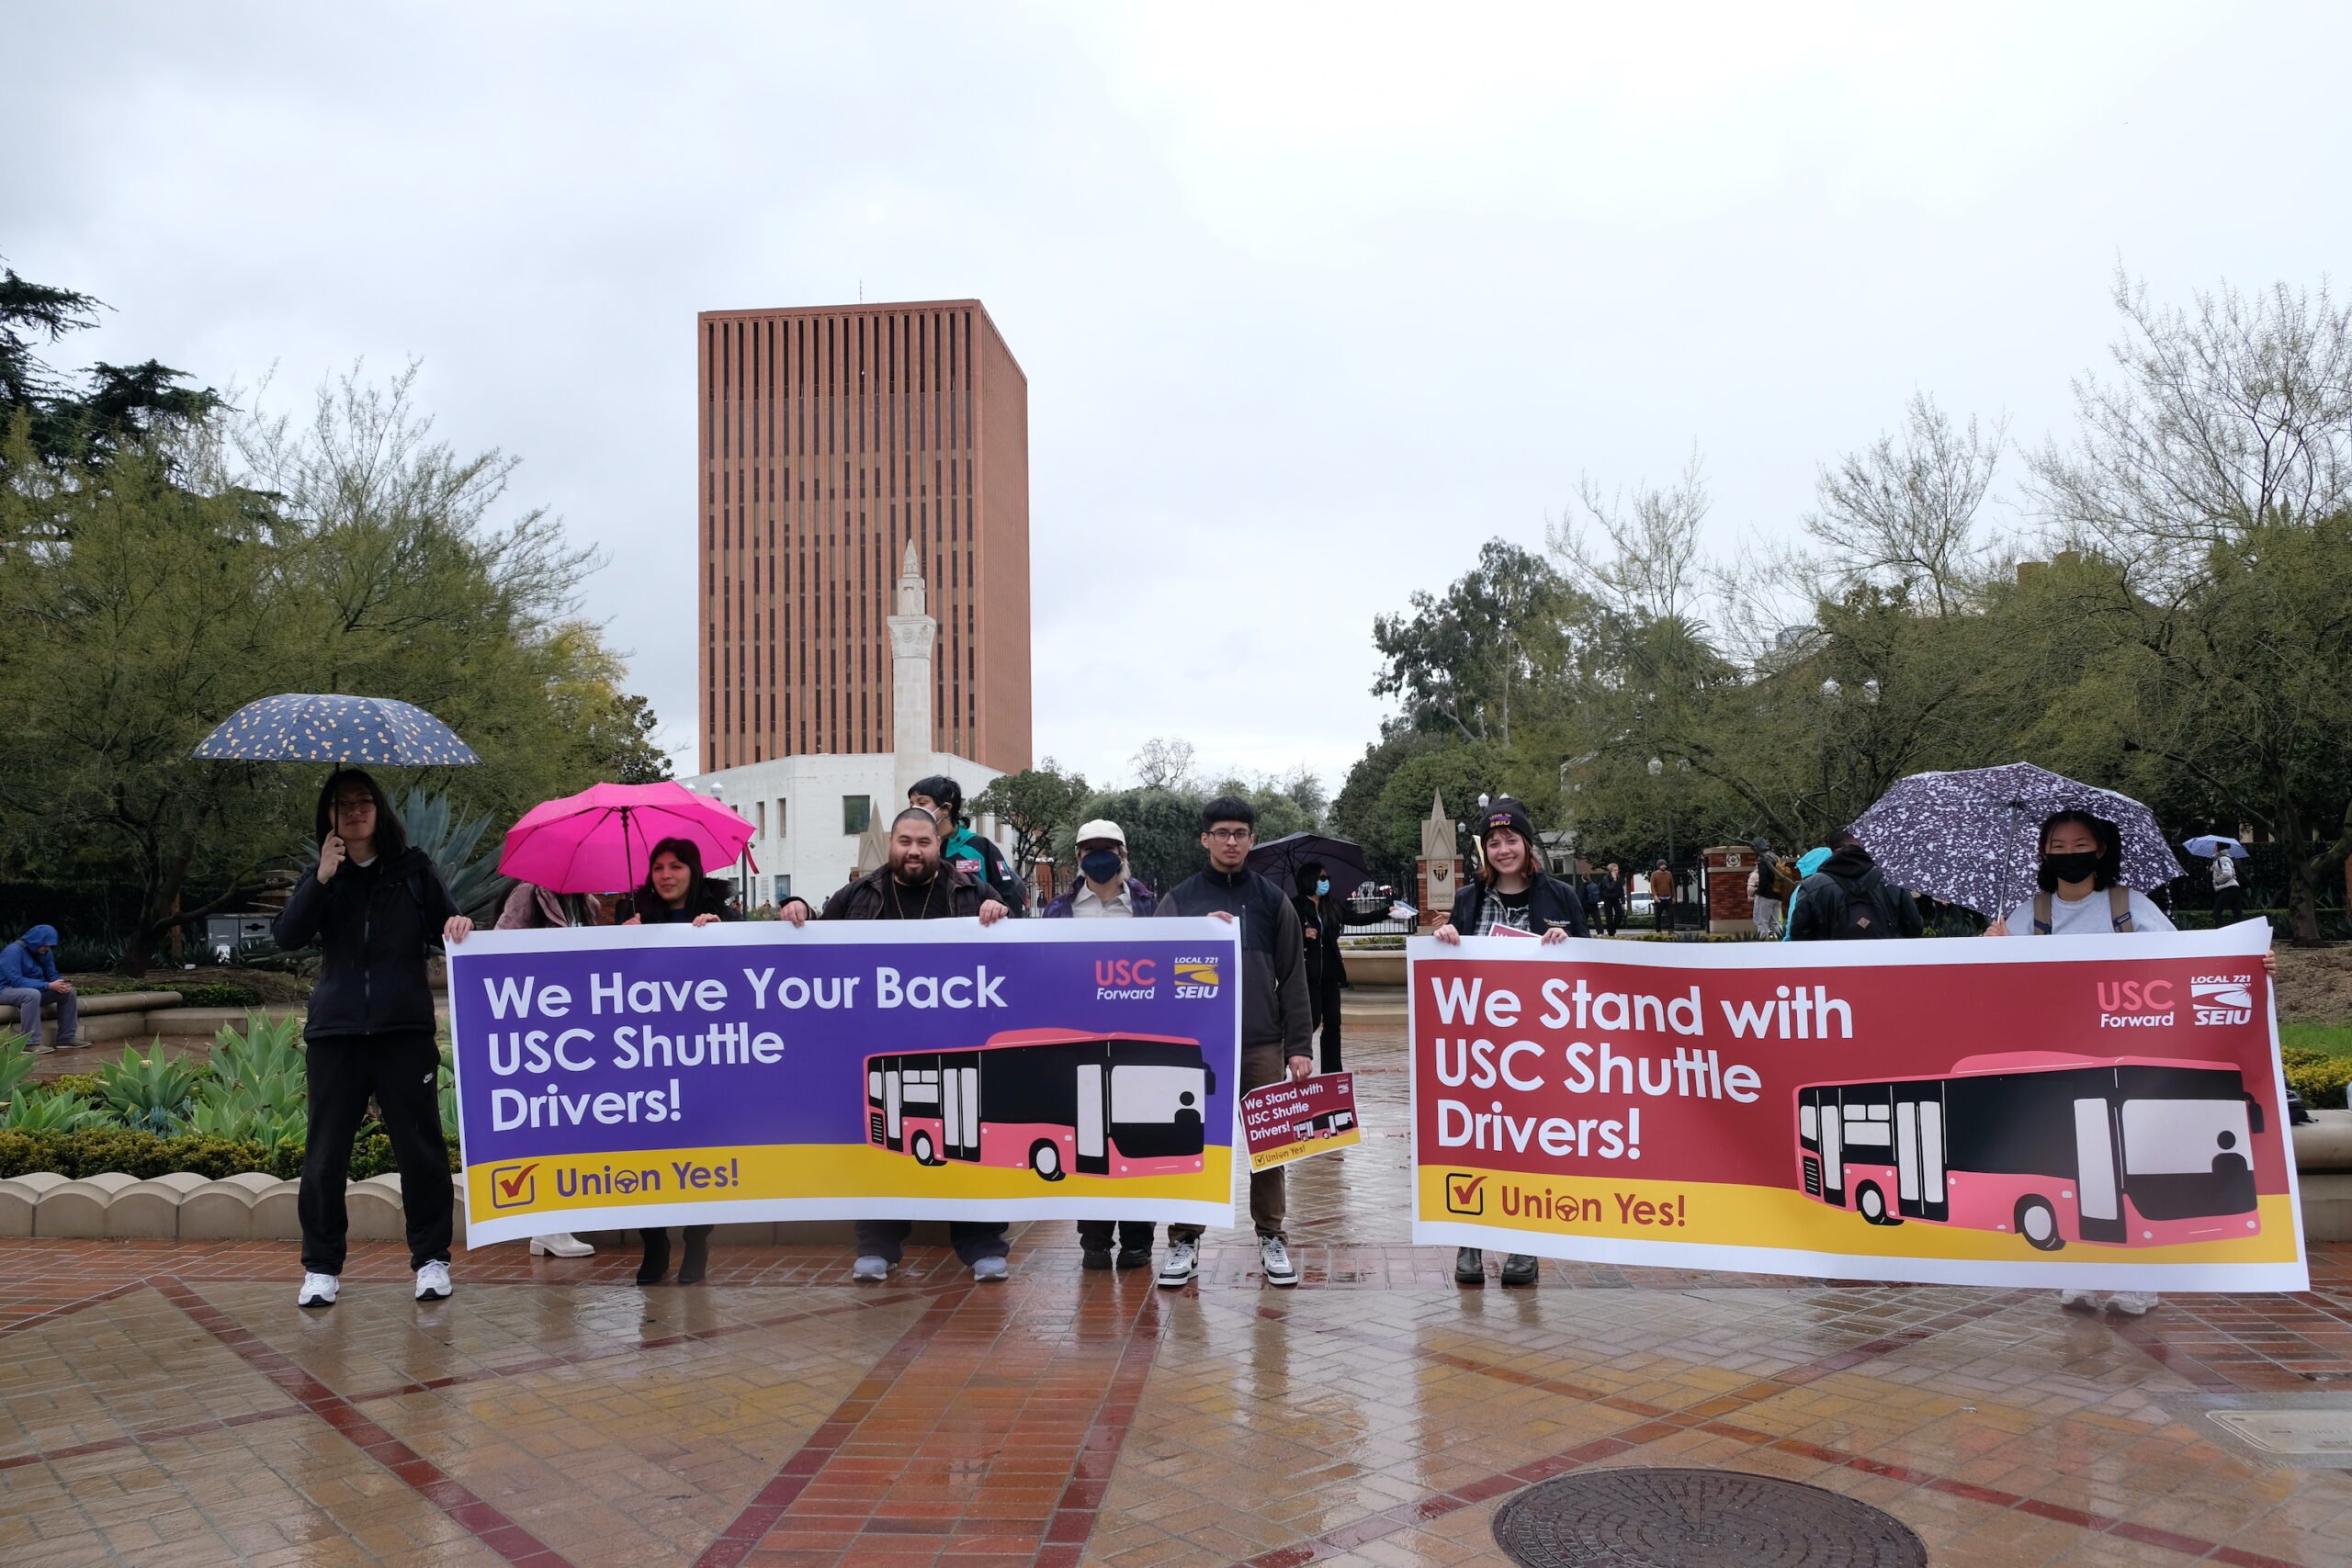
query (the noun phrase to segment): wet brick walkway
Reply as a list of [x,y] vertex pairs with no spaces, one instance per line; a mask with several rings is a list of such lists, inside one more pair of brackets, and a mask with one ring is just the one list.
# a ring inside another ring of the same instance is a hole
[[1157,1292],[1144,1275],[1082,1273],[1069,1225],[1036,1224],[1017,1235],[1013,1280],[980,1289],[943,1253],[919,1253],[888,1287],[853,1287],[841,1254],[804,1248],[718,1248],[707,1284],[637,1290],[631,1257],[531,1260],[518,1245],[459,1256],[454,1301],[416,1306],[397,1247],[356,1248],[341,1304],[326,1314],[294,1308],[295,1249],[277,1244],[0,1242],[0,1562],[42,1568],[479,1564],[945,1568],[1498,1562],[1493,1511],[1530,1483],[1600,1465],[1713,1466],[1811,1482],[1890,1511],[1921,1535],[1938,1565],[2352,1563],[2352,1474],[2324,1461],[2258,1454],[2204,1414],[2243,1404],[2352,1409],[2352,1248],[2320,1248],[2311,1295],[2176,1299],[2137,1323],[2063,1314],[2047,1295],[1549,1265],[1538,1291],[1457,1290],[1448,1252],[1406,1247],[1399,1023],[1367,1017],[1351,1043],[1372,1132],[1363,1146],[1293,1170],[1293,1241],[1306,1278],[1296,1292],[1264,1288],[1252,1246],[1216,1237],[1196,1288]]

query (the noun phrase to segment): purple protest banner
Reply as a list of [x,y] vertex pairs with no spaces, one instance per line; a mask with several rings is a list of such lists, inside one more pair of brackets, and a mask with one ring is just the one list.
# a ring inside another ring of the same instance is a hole
[[1239,956],[1235,927],[1211,919],[1006,923],[983,931],[972,920],[790,926],[775,923],[478,932],[450,953],[450,994],[469,1246],[558,1230],[829,1218],[1127,1218],[1229,1225],[1238,1044]]

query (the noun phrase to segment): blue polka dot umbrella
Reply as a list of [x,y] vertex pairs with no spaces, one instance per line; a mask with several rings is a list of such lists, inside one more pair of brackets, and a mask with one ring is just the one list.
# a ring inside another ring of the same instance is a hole
[[420,767],[479,764],[481,759],[443,722],[419,707],[394,699],[291,693],[248,703],[216,728],[191,753],[195,759],[297,761]]

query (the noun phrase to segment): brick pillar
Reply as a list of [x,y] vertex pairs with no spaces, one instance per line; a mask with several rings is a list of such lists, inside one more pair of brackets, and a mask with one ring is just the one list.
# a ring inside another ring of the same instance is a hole
[[1757,861],[1753,851],[1744,846],[1710,847],[1702,852],[1703,897],[1711,932],[1752,932],[1754,907],[1746,884],[1748,874],[1756,868]]

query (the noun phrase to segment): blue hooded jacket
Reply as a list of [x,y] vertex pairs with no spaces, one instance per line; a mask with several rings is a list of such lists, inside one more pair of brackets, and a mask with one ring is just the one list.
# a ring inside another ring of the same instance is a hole
[[28,929],[20,939],[0,949],[0,989],[31,988],[40,989],[62,977],[51,952],[46,953],[34,951],[40,948],[54,948],[59,937],[55,928],[42,923]]

